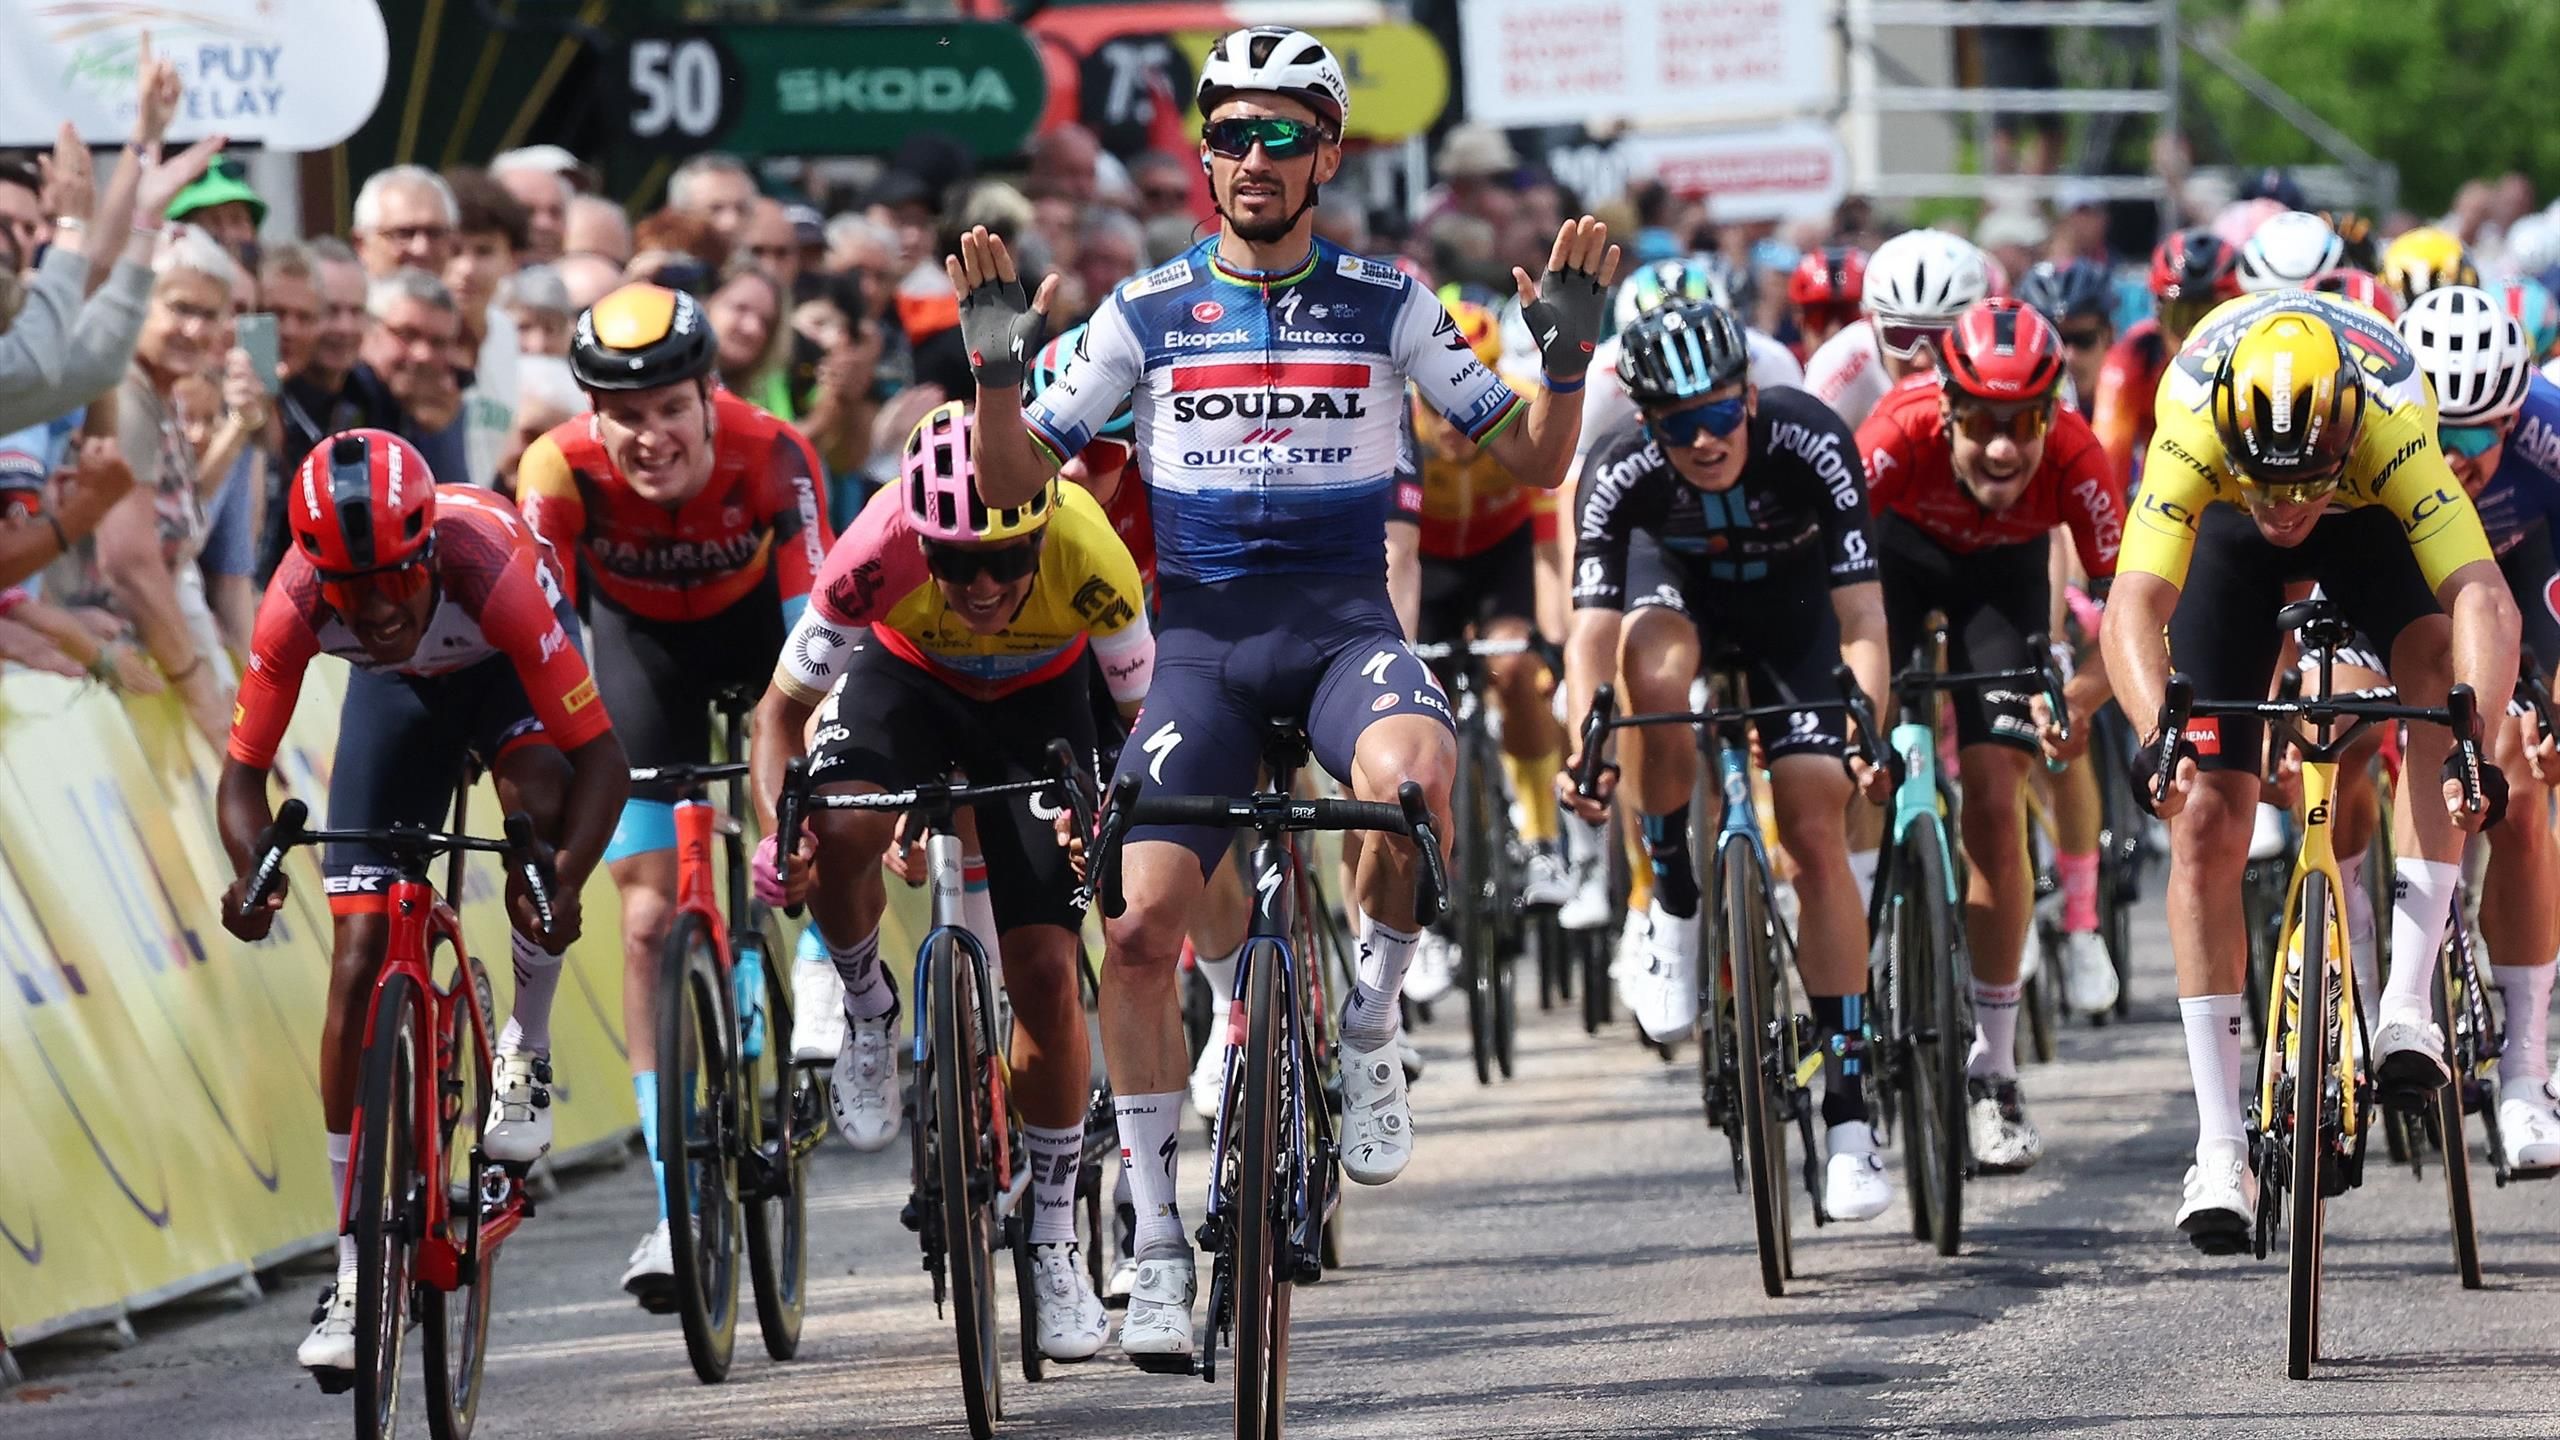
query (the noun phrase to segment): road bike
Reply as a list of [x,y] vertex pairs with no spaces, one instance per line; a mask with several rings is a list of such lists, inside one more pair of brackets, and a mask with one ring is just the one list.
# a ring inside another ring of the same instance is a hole
[[1869,1088],[1879,1115],[1900,1126],[1915,1238],[1932,1242],[1940,1255],[1955,1255],[1961,1244],[1963,1186],[1974,1170],[1967,1123],[1966,1062],[1974,1030],[1969,947],[1963,926],[1964,878],[1955,834],[1956,796],[1939,766],[1938,701],[1944,693],[1980,686],[2036,684],[2057,721],[2067,718],[2061,680],[2042,635],[2028,638],[2028,652],[2040,659],[2029,667],[1955,673],[1943,670],[1943,631],[1892,682],[1899,717],[1890,730],[1887,761],[1896,784],[1870,912],[1871,953],[1868,1011],[1877,1043]]
[[[1452,931],[1461,955],[1459,982],[1466,987],[1472,1061],[1480,1084],[1513,1077],[1517,1030],[1515,957],[1523,930],[1535,930],[1542,957],[1562,951],[1554,905],[1529,912],[1520,902],[1523,865],[1511,824],[1510,797],[1500,746],[1490,728],[1484,658],[1525,653],[1532,647],[1525,638],[1413,645],[1411,649],[1432,668],[1449,700],[1457,737],[1458,764],[1451,802],[1457,849]],[[1524,803],[1550,803],[1542,797],[1525,797]]]
[[[678,878],[675,915],[661,953],[657,992],[658,1130],[676,1303],[691,1367],[705,1384],[725,1379],[734,1355],[740,1258],[746,1259],[761,1338],[769,1357],[782,1361],[796,1354],[807,1301],[807,1161],[828,1126],[827,1080],[822,1068],[792,1063],[793,1016],[785,955],[748,882],[747,763],[737,761],[636,767],[632,783],[678,786],[673,812]],[[742,754],[748,697],[732,691],[718,701],[728,755]],[[725,810],[706,798],[714,783],[728,786]],[[718,898],[723,881],[735,913],[724,917]],[[720,861],[712,857],[715,836],[725,846]]]
[[[2278,742],[2300,753],[2303,791],[2300,844],[2286,908],[2281,976],[2271,983],[2259,1083],[2247,1116],[2250,1161],[2260,1186],[2250,1248],[2264,1259],[2279,1225],[2288,1229],[2289,1300],[2285,1372],[2292,1379],[2307,1379],[2318,1356],[2325,1202],[2360,1183],[2376,1081],[2367,1073],[2362,1011],[2347,942],[2332,824],[2339,767],[2345,751],[2366,728],[2384,722],[2432,723],[2448,727],[2467,757],[2468,803],[2480,804],[2475,695],[2467,686],[2454,685],[2443,708],[2336,696],[2331,672],[2350,632],[2329,600],[2317,599],[2284,606],[2277,621],[2317,657],[2317,684],[2302,699],[2249,702],[2202,700],[2184,676],[2171,676],[2155,734],[2183,733],[2189,718],[2254,717],[2273,726]],[[2161,795],[2173,778],[2180,747],[2165,745],[2157,772],[2139,778]],[[2446,1151],[2461,1148],[2458,1123]]]
[[1755,804],[1751,730],[1763,721],[1841,709],[1853,716],[1869,763],[1879,763],[1873,716],[1845,665],[1835,672],[1842,699],[1741,707],[1727,702],[1743,692],[1743,674],[1728,664],[1711,669],[1708,709],[1616,716],[1614,686],[1599,685],[1582,728],[1577,793],[1595,800],[1606,736],[1615,729],[1681,724],[1697,729],[1722,798],[1722,817],[1701,891],[1708,900],[1700,975],[1704,1049],[1700,1069],[1705,1119],[1729,1141],[1735,1188],[1750,1195],[1764,1292],[1779,1297],[1794,1274],[1786,1131],[1797,1132],[1803,1182],[1816,1226],[1826,1224],[1823,1158],[1814,1138],[1812,1082],[1824,1063],[1811,1017],[1797,1009],[1790,986],[1796,940],[1778,912],[1773,875]]
[[485,966],[465,946],[458,917],[428,880],[436,856],[451,857],[446,893],[461,894],[465,853],[498,853],[524,882],[540,922],[551,924],[552,873],[526,814],[507,816],[504,842],[404,825],[381,829],[310,830],[305,802],[288,799],[260,839],[243,909],[255,911],[272,895],[288,850],[314,844],[365,845],[387,854],[395,872],[387,892],[389,929],[384,958],[368,1003],[342,1226],[354,1235],[358,1257],[356,1365],[351,1377],[321,1376],[325,1394],[354,1389],[358,1440],[384,1440],[395,1433],[406,1334],[419,1327],[429,1425],[437,1440],[466,1440],[478,1415],[497,1252],[535,1209],[524,1180],[529,1166],[490,1161],[480,1145],[493,1102],[489,1018],[493,997]]
[[[911,1193],[900,1220],[916,1235],[937,1306],[955,1322],[965,1416],[973,1436],[988,1440],[1002,1416],[1002,1347],[995,1278],[998,1252],[1012,1252],[1024,1377],[1037,1383],[1045,1371],[1037,1346],[1028,1191],[1032,1175],[1014,1102],[1009,1061],[1012,1027],[985,939],[969,930],[964,910],[963,843],[953,823],[962,808],[1022,800],[1076,806],[1086,769],[1063,742],[1054,742],[1048,777],[988,785],[929,782],[890,792],[814,793],[805,756],[790,761],[777,808],[778,847],[796,853],[804,815],[815,808],[903,814],[911,832],[929,831],[924,842],[932,925],[919,945],[910,988],[918,1020],[911,1051],[915,1080],[910,1126]],[[1078,1204],[1088,1265],[1099,1262],[1099,1181],[1088,1131],[1087,1162],[1079,1165]],[[1107,1099],[1088,1105],[1088,1118],[1110,1114]]]
[[1448,888],[1440,840],[1418,783],[1404,781],[1395,805],[1339,799],[1301,799],[1292,794],[1295,778],[1308,759],[1307,743],[1295,720],[1272,722],[1263,741],[1267,787],[1246,798],[1141,795],[1135,774],[1116,781],[1090,847],[1096,890],[1107,916],[1122,913],[1118,848],[1132,825],[1206,826],[1254,832],[1248,872],[1253,914],[1225,1017],[1226,1054],[1207,1210],[1196,1239],[1212,1258],[1206,1324],[1194,1356],[1133,1356],[1142,1369],[1198,1375],[1214,1384],[1221,1339],[1235,1347],[1233,1430],[1239,1440],[1274,1440],[1283,1432],[1292,1287],[1320,1279],[1326,1265],[1326,1232],[1341,1193],[1340,1154],[1320,1076],[1317,960],[1297,942],[1298,858],[1287,841],[1290,832],[1365,829],[1406,835],[1419,851],[1415,919],[1426,926],[1439,917]]

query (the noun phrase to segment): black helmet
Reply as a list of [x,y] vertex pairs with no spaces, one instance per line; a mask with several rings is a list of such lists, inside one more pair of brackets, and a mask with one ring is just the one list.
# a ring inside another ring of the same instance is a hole
[[579,315],[571,340],[569,359],[575,381],[588,391],[646,391],[703,377],[711,372],[717,360],[717,340],[699,301],[690,294],[647,283],[632,283],[612,291]]
[[2034,265],[2017,289],[2018,298],[2057,327],[2069,318],[2086,314],[2108,319],[2113,313],[2113,284],[2106,267],[2087,261],[2074,261],[2061,265],[2045,260]]
[[1744,328],[1731,311],[1709,302],[1681,300],[1644,315],[1623,332],[1616,371],[1629,396],[1641,406],[1687,401],[1740,382],[1748,373],[1750,356]]

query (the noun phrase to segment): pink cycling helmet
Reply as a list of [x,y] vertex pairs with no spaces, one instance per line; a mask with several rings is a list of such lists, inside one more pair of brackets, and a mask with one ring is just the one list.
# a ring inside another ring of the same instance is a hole
[[1056,498],[1056,479],[1051,479],[1029,503],[992,510],[977,495],[973,450],[973,420],[963,402],[950,400],[929,412],[911,432],[904,449],[900,482],[910,527],[926,541],[970,543],[997,541],[1033,534],[1046,527]]

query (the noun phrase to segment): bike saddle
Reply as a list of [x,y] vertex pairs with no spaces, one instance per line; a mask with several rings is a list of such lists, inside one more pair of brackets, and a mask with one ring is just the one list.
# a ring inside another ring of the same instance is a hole
[[744,717],[752,714],[763,694],[761,686],[731,685],[724,687],[715,694],[712,704],[716,712],[725,717]]
[[1300,721],[1295,717],[1271,717],[1266,722],[1262,745],[1262,760],[1269,773],[1275,774],[1304,768],[1309,758],[1309,745]]
[[2320,650],[2335,650],[2345,645],[2352,631],[2340,617],[2334,603],[2323,596],[2287,605],[2279,611],[2278,622],[2280,629],[2295,633],[2305,647]]

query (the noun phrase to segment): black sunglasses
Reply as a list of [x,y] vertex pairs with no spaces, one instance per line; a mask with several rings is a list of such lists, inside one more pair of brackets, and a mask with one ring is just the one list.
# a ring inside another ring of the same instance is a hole
[[2100,348],[2106,341],[2106,332],[2102,326],[2076,330],[2064,329],[2058,333],[2066,346],[2073,349],[2086,350]]
[[1213,154],[1230,159],[1244,159],[1255,145],[1260,143],[1269,159],[1292,159],[1312,152],[1325,132],[1313,123],[1282,117],[1245,117],[1213,121],[1204,129],[1204,140]]
[[1000,585],[1013,583],[1033,573],[1039,562],[1041,546],[1037,539],[996,547],[953,546],[926,542],[923,553],[930,573],[949,584],[965,586],[983,574]]

